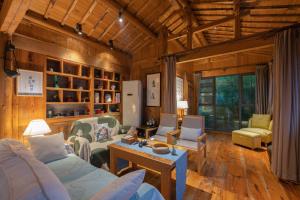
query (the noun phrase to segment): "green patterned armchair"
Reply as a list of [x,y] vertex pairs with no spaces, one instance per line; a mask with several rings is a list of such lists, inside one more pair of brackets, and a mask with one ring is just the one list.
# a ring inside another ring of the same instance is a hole
[[[67,143],[71,144],[74,150],[75,154],[97,167],[101,167],[104,163],[105,165],[109,160],[109,156],[108,145],[121,140],[123,136],[122,132],[126,134],[130,127],[123,127],[115,117],[111,116],[104,116],[100,117],[85,118],[73,122]],[[97,124],[107,124],[111,131],[112,138],[108,140],[101,142],[96,141],[95,131],[96,133],[95,126]]]

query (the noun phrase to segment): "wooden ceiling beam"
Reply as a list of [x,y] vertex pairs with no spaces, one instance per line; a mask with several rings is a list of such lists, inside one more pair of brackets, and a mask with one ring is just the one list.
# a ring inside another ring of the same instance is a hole
[[4,32],[10,34],[14,33],[16,29],[22,20],[30,6],[32,0],[5,0],[2,5],[0,13],[0,32]]
[[[225,17],[221,19],[212,21],[212,22],[205,24],[201,25],[198,27],[193,28],[193,33],[199,33],[212,28],[219,25],[232,21],[235,19],[235,15],[230,15],[232,16]],[[178,34],[170,35],[168,39],[169,41],[172,40],[177,39],[183,37],[187,36],[186,35],[185,33],[180,33]],[[250,11],[248,10],[240,13],[240,17],[244,17],[243,16],[249,15]]]
[[113,21],[110,25],[106,27],[104,31],[101,33],[97,39],[98,40],[102,40],[102,39],[110,30],[115,24],[117,20],[116,18],[114,21],[113,19]]
[[61,25],[65,25],[66,20],[67,20],[71,13],[74,9],[78,2],[78,0],[73,0],[72,4],[71,4],[66,13],[61,22]]
[[98,0],[94,0],[87,11],[83,17],[80,21],[79,23],[82,24],[84,24],[87,19],[92,13],[96,6],[98,2]]
[[110,8],[116,10],[114,11],[119,12],[119,10],[123,10],[123,14],[126,20],[127,20],[140,30],[153,39],[157,39],[157,34],[155,33],[151,30],[139,19],[134,16],[134,15],[124,8],[124,7],[114,0],[102,0],[104,4],[110,7]]
[[107,8],[104,13],[99,19],[92,29],[89,31],[87,35],[90,36],[94,33],[94,32],[104,19],[106,15],[110,12],[109,11]]
[[234,19],[234,37],[237,39],[241,37],[241,27],[240,10],[241,0],[234,0],[234,7],[233,9],[235,18]]
[[129,23],[125,23],[127,24],[119,30],[112,38],[112,40],[114,40],[120,36],[127,28],[129,25]]
[[188,50],[183,52],[179,52],[175,54],[177,58],[177,63],[182,63],[195,61],[201,59],[209,58],[214,57],[228,55],[262,48],[270,47],[274,45],[273,35],[269,34],[272,32],[263,32],[265,33],[261,33],[246,37],[238,39],[235,39],[221,43],[217,44],[194,49],[192,50]]
[[44,14],[44,18],[47,19],[49,18],[50,11],[54,6],[56,2],[56,0],[49,0],[49,2]]

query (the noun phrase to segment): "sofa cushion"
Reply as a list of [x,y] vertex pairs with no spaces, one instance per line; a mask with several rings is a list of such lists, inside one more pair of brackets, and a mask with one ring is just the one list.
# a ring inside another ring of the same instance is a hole
[[91,200],[100,200],[98,199],[105,200],[120,199],[124,200],[128,200],[135,194],[142,183],[144,179],[145,174],[145,170],[139,170],[127,174],[115,180],[107,185],[107,186],[103,188],[92,197]]
[[0,164],[1,162],[0,171],[0,193],[1,199],[23,199],[21,200],[39,199],[44,200],[42,199],[54,200],[58,199],[65,200],[69,200],[70,198],[68,193],[62,184],[51,170],[45,165],[34,157],[29,150],[26,149],[23,144],[15,140],[8,139],[4,139],[0,141]]
[[122,140],[120,139],[126,134],[117,134],[119,135],[112,136],[111,140],[110,140],[103,142],[94,142],[90,143],[90,147],[92,152],[95,149],[100,148],[104,149],[108,149],[107,145],[108,147],[108,145]]
[[197,141],[197,139],[202,133],[202,132],[201,128],[192,128],[184,127],[182,126],[181,128],[180,139],[184,140]]
[[159,126],[156,133],[158,135],[165,136],[165,138],[167,133],[175,130],[175,127],[171,127],[160,125]]
[[246,131],[259,134],[259,135],[263,135],[263,136],[267,135],[272,134],[272,132],[266,129],[258,128],[243,128],[240,130],[245,131]]
[[30,144],[31,150],[36,158],[41,161],[45,163],[60,159],[65,158],[67,154],[64,143],[64,135],[61,131],[61,133],[50,135],[44,136],[28,137],[28,140]]
[[260,128],[267,129],[268,131],[270,123],[271,119],[271,116],[267,114],[253,114],[251,122],[251,127],[254,128]]

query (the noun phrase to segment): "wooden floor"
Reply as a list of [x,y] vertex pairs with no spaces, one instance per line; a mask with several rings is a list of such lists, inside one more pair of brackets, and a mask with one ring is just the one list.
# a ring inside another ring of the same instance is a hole
[[[189,168],[187,174],[187,188],[184,199],[189,200],[194,200],[198,199],[205,200],[210,199],[214,200],[225,199],[250,199],[267,200],[272,199],[289,200],[300,199],[300,185],[296,186],[296,185],[279,182],[270,170],[270,167],[267,152],[263,150],[259,151],[255,151],[242,147],[231,144],[231,134],[218,133],[214,133],[209,135],[208,140],[208,157],[206,162],[202,169],[201,174],[195,172],[196,166],[193,162],[193,154],[189,160]],[[145,181],[159,188],[160,188],[160,178],[158,174],[148,171],[146,176]],[[174,171],[171,178],[175,179],[175,173]],[[173,184],[172,188],[175,188],[175,182]]]

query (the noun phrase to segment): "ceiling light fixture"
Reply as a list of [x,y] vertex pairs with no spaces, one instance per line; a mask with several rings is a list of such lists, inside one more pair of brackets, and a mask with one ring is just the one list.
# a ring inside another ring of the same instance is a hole
[[119,15],[118,19],[119,23],[123,23],[124,20],[123,15],[123,11],[121,8],[119,11]]
[[109,40],[108,43],[110,49],[113,50],[114,48],[113,40]]
[[78,35],[82,35],[83,34],[82,29],[82,24],[78,23],[77,22],[75,29],[75,30]]

